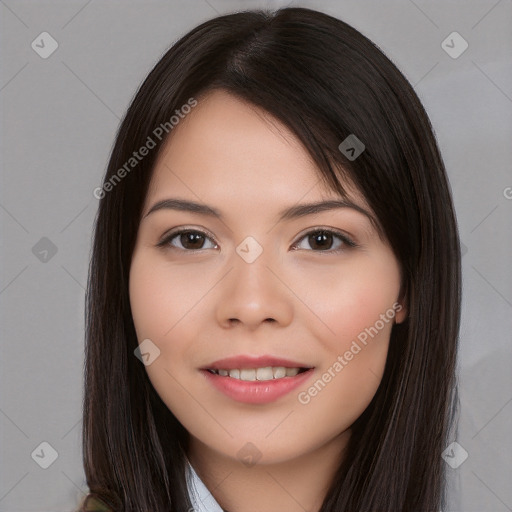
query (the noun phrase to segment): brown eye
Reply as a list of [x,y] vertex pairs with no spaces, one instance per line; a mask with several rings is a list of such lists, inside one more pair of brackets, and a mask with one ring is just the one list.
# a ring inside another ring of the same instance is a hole
[[179,240],[183,247],[187,249],[193,249],[191,250],[201,249],[204,243],[205,237],[203,234],[196,232],[186,232],[179,235]]
[[320,231],[322,232],[317,232],[313,234],[308,235],[308,241],[311,247],[314,249],[326,250],[331,248],[333,244],[333,238],[332,233]]
[[200,250],[210,248],[216,248],[216,244],[213,243],[211,247],[204,247],[206,240],[211,242],[211,238],[201,231],[195,230],[181,230],[171,234],[157,244],[160,247],[168,247],[172,249],[179,249],[189,251]]
[[[357,245],[347,236],[339,232],[325,229],[311,231],[299,240],[307,241],[308,245],[316,252],[339,252],[351,247],[355,247]],[[296,244],[293,248],[304,249],[304,247]],[[337,238],[340,242],[336,243]],[[334,244],[337,247],[333,247]]]

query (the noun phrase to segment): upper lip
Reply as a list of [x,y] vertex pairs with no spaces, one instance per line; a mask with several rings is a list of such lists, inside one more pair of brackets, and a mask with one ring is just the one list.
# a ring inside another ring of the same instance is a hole
[[246,355],[239,355],[216,360],[200,369],[213,369],[217,370],[222,369],[229,370],[233,369],[250,368],[277,367],[300,368],[313,368],[312,366],[303,363],[269,355],[256,356]]

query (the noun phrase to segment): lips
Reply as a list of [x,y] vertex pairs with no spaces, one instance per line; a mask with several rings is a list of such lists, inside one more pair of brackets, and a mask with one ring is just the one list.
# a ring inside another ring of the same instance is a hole
[[[315,373],[315,369],[312,368],[296,375],[260,381],[247,381],[211,373],[211,370],[203,369],[200,372],[206,382],[210,384],[215,389],[231,399],[235,401],[253,405],[270,403],[288,395],[299,387],[306,385],[308,381],[314,377]],[[254,370],[249,369],[244,369],[246,373]]]
[[272,402],[286,395],[309,380],[314,374],[314,367],[301,361],[268,355],[255,356],[251,355],[239,355],[216,360],[199,369],[206,381],[223,394],[236,401],[251,404],[263,404]]

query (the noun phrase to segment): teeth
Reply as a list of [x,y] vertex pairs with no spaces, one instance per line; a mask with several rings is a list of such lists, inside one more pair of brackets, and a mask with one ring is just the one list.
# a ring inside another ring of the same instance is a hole
[[262,381],[271,380],[275,377],[273,377],[273,372],[272,367],[266,367],[262,368],[258,368],[255,373],[256,373],[256,378],[258,381]]
[[274,378],[281,378],[286,376],[286,368],[282,367],[277,367],[273,369],[273,372]]
[[297,375],[300,369],[298,368],[286,368],[286,376],[293,376]]
[[262,367],[264,368],[250,369],[240,369],[224,370],[226,369],[213,370],[213,372],[221,376],[229,376],[229,377],[244,381],[264,381],[286,377],[291,377],[295,376],[299,373],[300,368],[270,367]]

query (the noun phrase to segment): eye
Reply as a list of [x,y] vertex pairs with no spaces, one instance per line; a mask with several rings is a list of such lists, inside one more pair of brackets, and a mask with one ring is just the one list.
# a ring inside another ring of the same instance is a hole
[[[214,240],[213,236],[196,229],[182,229],[173,231],[163,238],[157,245],[157,247],[167,247],[171,249],[185,250],[189,252],[193,251],[197,251],[205,249],[218,248],[218,244]],[[345,234],[335,230],[322,228],[309,231],[299,241],[305,240],[315,252],[321,252],[338,253],[352,247],[356,247],[356,243]],[[306,248],[297,242],[292,247],[293,250],[302,249]],[[210,241],[211,247],[204,247],[205,241]],[[335,244],[335,239],[338,239],[337,247],[333,248]]]
[[[172,249],[178,249],[190,251],[212,248],[217,248],[217,244],[214,242],[212,247],[202,247],[206,240],[212,241],[212,238],[203,231],[190,229],[184,229],[172,232],[161,240],[157,245],[159,247],[168,247]],[[174,244],[176,243],[180,244],[177,246]],[[175,243],[172,242],[176,239]]]
[[[317,252],[325,252],[338,253],[352,247],[356,247],[356,243],[343,233],[341,232],[329,229],[315,229],[305,234],[299,241],[304,240]],[[336,238],[341,241],[336,248],[332,248],[334,241]],[[294,250],[298,249],[302,249],[305,247],[298,247],[296,242],[292,247]]]

